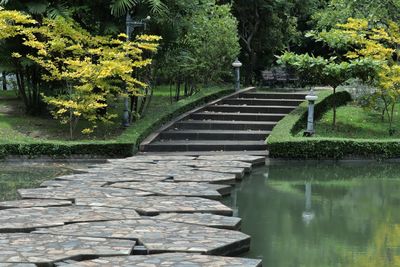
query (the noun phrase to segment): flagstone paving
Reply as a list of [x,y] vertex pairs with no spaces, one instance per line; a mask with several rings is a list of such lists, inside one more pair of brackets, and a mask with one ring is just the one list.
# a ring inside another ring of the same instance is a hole
[[224,205],[218,201],[196,197],[181,197],[159,196],[150,196],[148,197],[123,197],[101,198],[76,198],[75,203],[82,206],[107,207],[126,209],[132,209],[142,215],[157,215],[161,213],[207,213],[232,216],[232,209]]
[[29,263],[10,263],[0,262],[0,266],[3,267],[36,267],[37,265]]
[[124,182],[145,182],[164,181],[173,179],[169,176],[164,174],[160,176],[152,175],[142,175],[131,172],[132,173],[121,173],[117,171],[108,171],[110,172],[96,173],[87,173],[78,175],[74,175],[62,176],[55,178],[55,180],[67,180],[79,183],[89,182],[103,182],[107,183]]
[[157,195],[164,196],[185,196],[202,197],[214,199],[218,199],[222,197],[222,195],[226,195],[230,193],[232,187],[228,185],[222,185],[202,183],[188,182],[177,183],[171,182],[142,183],[138,182],[129,182],[125,183],[116,183],[111,185],[111,187],[128,189],[141,190],[153,193]]
[[2,209],[17,208],[22,208],[41,207],[49,207],[64,206],[68,206],[73,205],[71,201],[64,200],[48,199],[28,199],[24,200],[8,201],[0,202],[0,210]]
[[182,253],[165,253],[163,254],[140,256],[117,257],[103,258],[71,264],[65,267],[112,267],[116,266],[127,267],[135,266],[140,267],[197,267],[201,266],[206,267],[242,267],[246,266],[261,267],[261,260],[257,260],[240,258],[224,257],[194,254]]
[[104,186],[108,184],[108,182],[102,181],[93,181],[89,179],[87,180],[51,180],[45,181],[39,186],[44,187],[77,187],[81,188],[88,187],[100,187]]
[[141,196],[147,196],[153,193],[136,190],[121,189],[113,188],[91,187],[84,188],[78,187],[59,188],[55,187],[50,187],[46,188],[26,189],[19,189],[18,192],[20,196],[24,199],[40,198],[45,199],[60,199],[73,200],[77,198],[91,197],[102,198],[122,197]]
[[137,240],[146,247],[148,253],[152,254],[163,252],[191,252],[196,253],[225,255],[244,251],[248,249],[250,245],[250,237],[238,231],[220,229],[190,224],[178,223],[160,220],[147,219],[99,222],[71,224],[59,227],[41,229],[34,233],[41,233],[91,237],[128,239]]
[[214,166],[231,167],[246,168],[246,171],[251,170],[252,164],[247,162],[239,161],[221,161],[201,160],[190,160],[188,161],[162,161],[155,163],[158,165],[180,165],[196,167],[209,167]]
[[223,216],[205,213],[195,213],[191,214],[175,213],[166,213],[153,217],[156,219],[175,222],[186,223],[200,225],[217,228],[225,229],[238,230],[240,226],[241,219],[236,217]]
[[233,174],[219,173],[207,171],[189,170],[181,170],[174,168],[170,169],[163,167],[165,168],[155,168],[150,170],[140,171],[134,171],[135,173],[143,175],[152,175],[161,176],[162,174],[167,175],[172,178],[176,182],[204,182],[217,183],[234,184],[237,180],[235,175]]
[[84,258],[88,256],[107,256],[130,255],[136,241],[116,239],[94,238],[67,236],[59,235],[16,233],[10,234],[0,234],[0,262],[11,263],[24,263],[47,264],[69,258]]
[[[251,171],[253,165],[262,164],[266,157],[242,155],[183,156],[162,154],[140,155],[125,159],[114,159],[105,164],[93,165],[86,169],[79,169],[79,173],[61,176],[42,183],[40,188],[18,190],[22,200],[0,202],[0,266],[33,267],[32,263],[41,266],[181,266],[188,267],[213,266],[260,266],[260,260],[219,257],[223,255],[236,255],[249,249],[250,237],[238,231],[240,227],[240,218],[232,217],[233,210],[216,200],[222,196],[230,193],[232,184],[240,180],[245,172]],[[138,256],[147,253],[156,254],[147,256]],[[216,256],[207,256],[198,254],[211,254]],[[126,257],[113,257],[122,254]],[[180,252],[191,252],[184,255]],[[92,259],[105,256],[106,258]]]
[[40,227],[49,227],[63,225],[66,223],[71,223],[95,221],[120,220],[139,218],[139,215],[134,210],[128,209],[119,209],[103,207],[94,207],[72,206],[67,207],[52,207],[44,208],[42,207],[11,209],[0,210],[0,232],[5,232],[28,231]]

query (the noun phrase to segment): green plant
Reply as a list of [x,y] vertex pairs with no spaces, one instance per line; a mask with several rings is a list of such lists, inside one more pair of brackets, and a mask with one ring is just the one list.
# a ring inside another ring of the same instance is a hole
[[146,35],[138,36],[135,42],[126,42],[124,33],[118,39],[101,36],[94,36],[80,27],[73,21],[63,18],[45,19],[40,23],[17,11],[9,11],[1,10],[0,15],[0,26],[6,34],[0,34],[0,40],[5,40],[17,36],[22,37],[22,44],[26,47],[27,53],[17,52],[11,53],[17,65],[22,65],[25,60],[40,66],[43,81],[57,83],[65,89],[49,96],[43,95],[44,101],[54,108],[52,112],[53,116],[62,123],[70,125],[70,132],[71,140],[78,121],[82,118],[91,123],[90,127],[83,129],[84,134],[92,132],[98,121],[109,122],[117,114],[111,114],[107,108],[109,101],[120,96],[134,96],[142,94],[142,89],[149,86],[133,77],[134,71],[151,64],[151,59],[144,56],[146,52],[156,52],[160,37]]
[[[225,87],[214,87],[205,89],[195,95],[169,105],[165,105],[166,96],[160,98],[156,95],[153,101],[148,114],[135,122],[135,125],[128,128],[119,136],[106,140],[87,140],[73,141],[49,140],[24,136],[17,132],[13,131],[9,133],[6,128],[5,134],[0,127],[0,158],[11,156],[24,156],[33,158],[43,155],[60,158],[67,158],[74,155],[83,155],[109,157],[122,157],[131,156],[136,152],[139,145],[148,135],[175,117],[196,107],[202,105],[232,92],[232,89]],[[15,127],[13,119],[8,117],[4,118],[0,117],[0,126],[10,125],[10,127]],[[8,134],[14,134],[11,140]],[[15,122],[21,123],[21,119]],[[157,116],[152,115],[156,112]]]
[[[307,117],[307,103],[303,103],[296,109],[278,123],[267,140],[269,155],[272,158],[297,159],[335,159],[335,160],[354,157],[383,159],[400,157],[400,143],[398,139],[362,139],[315,137],[301,137],[296,135],[300,130],[304,129]],[[324,113],[332,107],[333,97],[336,97],[336,104],[343,105],[352,99],[346,91],[336,93],[336,96],[332,95],[325,91],[319,93],[319,99],[316,104],[315,109],[315,113],[318,120]]]

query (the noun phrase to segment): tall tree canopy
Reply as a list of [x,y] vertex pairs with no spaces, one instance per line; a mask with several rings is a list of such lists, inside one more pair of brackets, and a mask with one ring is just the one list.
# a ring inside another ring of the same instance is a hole
[[330,0],[323,9],[317,12],[313,16],[313,18],[316,23],[317,30],[332,29],[337,23],[345,23],[348,18],[352,18],[365,19],[373,23],[390,20],[397,22],[400,20],[400,0],[381,0],[377,1],[365,0],[356,0],[352,1],[346,0]]
[[310,23],[311,16],[320,6],[323,0],[291,0],[287,1],[273,0],[237,0],[233,2],[233,9],[234,15],[239,19],[239,32],[242,49],[242,59],[245,67],[246,83],[254,83],[261,70],[274,63],[276,54],[285,49],[292,50],[298,49],[304,41],[302,32],[312,29]]

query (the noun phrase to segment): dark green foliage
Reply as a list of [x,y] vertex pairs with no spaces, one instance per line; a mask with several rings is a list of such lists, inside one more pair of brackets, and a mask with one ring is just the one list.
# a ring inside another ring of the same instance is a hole
[[157,116],[151,116],[143,126],[137,128],[134,126],[127,130],[123,135],[116,139],[107,141],[90,142],[80,141],[75,142],[61,141],[41,141],[29,143],[12,143],[0,144],[0,159],[9,156],[26,156],[32,158],[44,155],[59,158],[66,158],[75,155],[85,155],[111,157],[124,157],[131,156],[136,152],[139,145],[147,136],[167,122],[179,115],[196,107],[202,105],[232,92],[231,89],[220,90],[202,97],[190,98],[183,100],[173,105],[167,112]]
[[[307,118],[307,102],[303,104],[278,123],[267,140],[270,157],[274,158],[297,159],[338,159],[358,157],[367,158],[389,158],[400,157],[400,142],[397,140],[390,140],[368,139],[362,140],[338,138],[312,137],[311,138],[294,136],[305,127]],[[315,106],[316,119],[319,119],[325,112],[331,108],[335,96],[337,105],[344,105],[352,99],[347,92],[340,92],[330,96],[328,91],[319,93],[320,99]]]
[[274,0],[237,0],[233,2],[233,12],[239,21],[239,33],[242,49],[241,60],[244,64],[244,74],[247,83],[253,83],[260,78],[261,71],[274,64],[275,60],[275,55],[280,54],[282,50],[301,51],[308,48],[304,47],[305,41],[304,32],[312,29],[311,16],[324,2],[323,0],[290,0],[286,1]]
[[38,143],[16,144],[4,144],[0,145],[0,159],[10,155],[15,156],[27,156],[31,158],[43,155],[61,158],[69,157],[73,155],[85,155],[115,157],[126,157],[133,154],[133,144],[125,143],[91,143],[87,144],[83,143],[73,143],[71,144],[67,142],[53,143]]
[[316,24],[317,30],[329,29],[333,27],[338,23],[345,23],[349,17],[356,18],[362,18],[367,19],[373,23],[379,24],[386,20],[393,20],[398,22],[400,18],[399,14],[400,6],[400,1],[396,0],[357,0],[353,1],[345,0],[329,0],[324,6],[324,8],[313,15],[313,18]]

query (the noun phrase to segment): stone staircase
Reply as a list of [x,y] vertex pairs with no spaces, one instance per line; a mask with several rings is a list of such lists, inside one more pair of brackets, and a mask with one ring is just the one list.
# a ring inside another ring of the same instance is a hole
[[148,138],[141,144],[140,150],[144,152],[169,152],[220,151],[249,151],[260,152],[268,150],[264,141],[279,120],[296,108],[305,99],[306,93],[262,92],[258,92],[253,89],[246,89],[222,98],[185,114],[179,117],[174,121],[163,127]]

